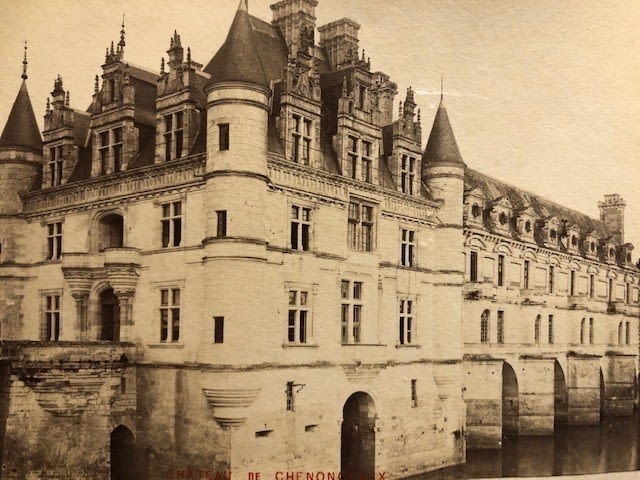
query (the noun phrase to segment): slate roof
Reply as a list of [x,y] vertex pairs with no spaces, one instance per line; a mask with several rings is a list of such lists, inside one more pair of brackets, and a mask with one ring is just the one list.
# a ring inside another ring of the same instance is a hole
[[423,162],[428,163],[444,162],[451,163],[458,163],[465,164],[460,153],[443,101],[441,101],[436,114],[433,125],[423,156]]
[[13,105],[0,139],[0,148],[8,148],[15,147],[24,148],[42,154],[42,138],[37,123],[26,85],[26,81],[23,81]]
[[259,51],[259,44],[251,24],[250,17],[247,10],[246,0],[241,0],[227,37],[224,43],[203,71],[212,75],[209,84],[228,82],[238,82],[249,83],[268,87],[269,85],[263,66],[262,58]]

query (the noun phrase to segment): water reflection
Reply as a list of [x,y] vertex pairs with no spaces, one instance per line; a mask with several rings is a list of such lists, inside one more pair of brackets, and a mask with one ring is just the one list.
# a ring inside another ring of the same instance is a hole
[[573,426],[557,427],[554,437],[517,437],[505,438],[502,450],[468,450],[467,455],[467,464],[460,466],[415,477],[416,480],[446,480],[476,478],[541,476],[629,471],[640,470],[638,451],[640,447],[638,435],[640,431],[638,427],[639,415],[633,417],[617,418],[607,418],[598,426]]

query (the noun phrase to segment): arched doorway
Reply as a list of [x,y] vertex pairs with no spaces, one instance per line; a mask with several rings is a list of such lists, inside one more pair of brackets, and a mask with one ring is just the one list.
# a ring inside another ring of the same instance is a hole
[[100,311],[99,334],[99,340],[110,341],[119,341],[120,333],[120,313],[118,297],[115,294],[112,288],[108,288],[100,294]]
[[515,371],[508,362],[503,362],[502,378],[503,382],[502,389],[502,429],[503,437],[509,434],[517,434],[519,424],[518,420],[519,414],[519,404],[518,383]]
[[135,439],[132,432],[125,426],[121,425],[112,430],[110,441],[110,452],[111,480],[133,480],[136,478],[135,473]]
[[356,392],[346,400],[343,410],[343,418],[341,436],[341,470],[347,478],[361,477],[366,478],[373,478],[375,470],[375,422],[376,416],[374,400],[365,392]]
[[560,425],[565,425],[568,420],[568,391],[565,376],[561,366],[557,360],[554,362],[554,427]]
[[124,245],[124,221],[122,216],[116,213],[112,213],[101,217],[98,224],[98,250],[102,251],[108,248],[122,248]]

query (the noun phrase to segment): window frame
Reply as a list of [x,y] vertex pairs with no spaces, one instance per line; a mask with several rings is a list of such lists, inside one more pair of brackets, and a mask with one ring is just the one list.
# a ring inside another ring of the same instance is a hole
[[[181,285],[164,285],[158,288],[160,296],[160,301],[158,309],[159,313],[160,339],[160,344],[180,344],[181,334],[181,325],[182,310],[184,303],[184,287]],[[178,292],[177,299],[177,303],[175,293]],[[164,297],[166,291],[166,303]]]
[[364,252],[371,252],[375,251],[375,233],[377,209],[375,204],[358,198],[350,198],[347,210],[348,224],[348,242],[350,250]]
[[400,265],[404,267],[411,268],[416,266],[415,255],[417,244],[417,231],[409,228],[401,227],[401,242]]
[[312,317],[312,289],[304,286],[292,286],[287,287],[287,324],[286,345],[308,345],[313,340]]
[[49,145],[49,158],[48,162],[49,172],[49,186],[52,187],[62,185],[64,169],[64,165],[63,144]]
[[[311,247],[313,230],[313,220],[315,216],[314,207],[298,203],[289,203],[289,247],[291,250],[307,252],[311,251]],[[305,212],[307,215],[305,219]]]
[[62,326],[62,319],[63,291],[59,290],[44,290],[40,292],[41,296],[41,325],[40,340],[47,342],[57,342],[61,340]]
[[362,344],[362,325],[364,301],[363,294],[363,282],[358,280],[342,279],[340,285],[341,311],[341,344],[345,345]]
[[[184,203],[183,199],[175,199],[160,204],[161,224],[161,243],[163,249],[179,247],[183,245],[184,237],[183,233],[184,227]],[[176,214],[176,206],[179,206],[179,212]],[[168,215],[165,211],[165,207],[168,207]],[[176,245],[176,236],[179,240]]]
[[400,157],[400,191],[405,194],[412,195],[414,194],[414,186],[416,175],[417,158],[414,156],[403,152]]
[[218,123],[218,141],[219,151],[230,151],[230,123]]
[[398,332],[397,345],[402,346],[410,346],[416,344],[416,298],[412,296],[398,296]]
[[63,251],[63,221],[60,220],[47,223],[46,222],[47,247],[47,251],[46,260],[56,261],[61,259]]

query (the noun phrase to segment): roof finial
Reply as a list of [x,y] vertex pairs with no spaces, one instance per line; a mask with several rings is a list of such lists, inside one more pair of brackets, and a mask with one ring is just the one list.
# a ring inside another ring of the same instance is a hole
[[115,51],[114,53],[114,43],[115,42],[111,41],[110,54],[110,55],[114,55]]
[[22,64],[23,62],[23,71],[21,77],[21,78],[25,80],[28,78],[27,71],[27,64],[28,66],[27,57],[27,42],[25,39],[24,46],[24,58]]
[[440,99],[442,103],[443,100],[443,74],[441,74],[441,92]]
[[97,95],[99,91],[99,77],[96,73],[94,83],[94,94],[96,94]]
[[165,60],[163,56],[161,59],[161,66],[160,73],[163,74],[165,73]]
[[125,38],[125,14],[123,13],[122,23],[122,27],[120,33],[120,41],[118,45],[121,50],[123,50],[125,45],[126,45]]
[[51,109],[50,104],[50,99],[51,98],[47,97],[46,106],[46,113],[50,113]]
[[191,57],[191,51],[189,46],[187,49],[187,67],[190,68],[191,68],[191,62],[192,64]]
[[248,12],[248,0],[240,0],[240,2],[238,8],[239,11],[244,11]]

